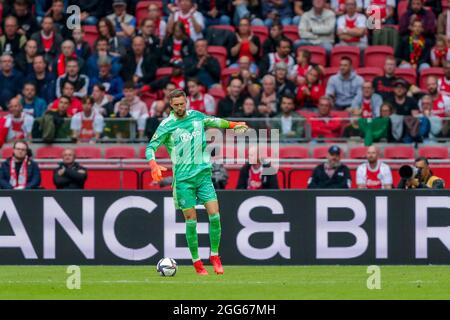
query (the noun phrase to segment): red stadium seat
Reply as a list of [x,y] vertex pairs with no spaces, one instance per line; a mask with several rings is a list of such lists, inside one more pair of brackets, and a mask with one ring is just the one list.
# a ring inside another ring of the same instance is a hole
[[158,68],[156,72],[156,78],[157,80],[162,78],[166,76],[170,76],[172,73],[173,68],[171,67],[161,67],[163,68]]
[[162,1],[156,1],[158,0],[154,1],[139,1],[136,6],[135,16],[137,21],[137,25],[139,26],[142,20],[144,20],[148,15],[148,9],[149,5],[153,3],[159,6],[160,10],[160,14],[162,17],[163,13],[163,5]]
[[269,31],[267,27],[263,26],[251,26],[251,29],[252,33],[259,37],[261,45],[262,45],[269,36]]
[[286,25],[284,26],[283,27],[283,34],[293,42],[300,39],[300,37],[298,31],[298,26],[296,25]]
[[208,27],[211,28],[223,30],[227,30],[234,33],[236,32],[235,27],[230,25],[215,25]]
[[412,147],[404,146],[389,146],[384,148],[384,158],[389,159],[414,159],[414,155],[415,153],[413,148]]
[[102,158],[102,152],[100,148],[91,146],[87,146],[83,147],[76,147],[75,150],[76,157],[80,159],[97,159]]
[[395,76],[402,78],[407,81],[411,84],[416,85],[417,83],[417,79],[416,70],[412,68],[396,68],[395,72]]
[[339,71],[339,67],[327,67],[329,68],[325,68],[324,77],[324,85],[326,86],[328,81],[330,77],[338,73]]
[[426,146],[419,148],[418,153],[419,157],[425,157],[431,159],[448,159],[449,155],[448,148],[443,146]]
[[309,158],[309,152],[308,148],[299,146],[293,146],[295,145],[291,146],[281,146],[279,150],[279,157],[282,159],[304,159]]
[[349,152],[349,158],[352,159],[366,159],[367,147],[361,146],[357,147],[355,147],[350,149]]
[[419,82],[421,90],[426,90],[426,83],[427,79],[429,76],[433,76],[437,78],[438,79],[442,78],[444,75],[444,73],[443,68],[435,67],[431,67],[433,68],[428,68],[421,71],[420,76]]
[[92,47],[90,48],[94,48],[96,42],[99,36],[99,34],[96,26],[87,25],[83,25],[82,28],[85,34],[84,35],[84,40]]
[[312,118],[317,116],[317,113],[312,111],[301,110],[297,110],[297,113],[304,117],[308,119],[308,118]]
[[37,148],[35,157],[39,159],[60,159],[65,148],[56,146],[44,146],[44,147]]
[[127,146],[118,146],[114,147],[110,147],[105,150],[105,158],[108,159],[122,159],[126,158],[131,159],[135,158],[135,150],[133,147]]
[[222,99],[226,97],[226,92],[220,87],[217,87],[209,89],[208,93],[215,99],[216,107],[217,109],[218,103],[221,99]]
[[224,88],[226,88],[227,87],[231,76],[234,75],[238,75],[240,70],[239,68],[224,68],[226,69],[222,69],[221,78],[221,83]]
[[373,79],[378,76],[382,76],[383,75],[383,71],[381,68],[377,67],[364,67],[362,68],[358,68],[356,71],[356,73],[362,77],[365,81],[370,81],[371,83]]
[[341,58],[345,56],[349,57],[352,61],[352,65],[354,69],[358,68],[360,64],[360,49],[356,47],[346,46],[336,46],[331,50],[330,59],[330,66],[333,67],[339,67]]
[[364,56],[364,66],[367,67],[376,67],[383,68],[387,56],[394,56],[394,51],[392,47],[383,45],[379,45],[377,46],[370,46],[365,49]]
[[227,51],[224,47],[218,46],[208,46],[208,52],[211,56],[215,57],[218,61],[222,70],[226,67],[227,59]]
[[397,5],[398,21],[402,17],[404,13],[406,13],[408,5],[408,0],[400,0]]
[[[313,158],[316,159],[323,159],[327,158],[329,146],[320,146],[322,147],[317,147],[313,149]],[[342,147],[341,149],[341,158],[344,154]]]
[[149,110],[150,110],[150,108],[153,103],[153,102],[157,100],[157,95],[156,93],[152,93],[146,92],[142,94],[140,98],[146,105]]
[[448,8],[448,1],[446,0],[441,0],[441,4],[443,11],[447,10]]
[[299,50],[301,50],[305,49],[311,52],[311,62],[325,67],[327,63],[327,58],[326,51],[323,47],[317,46],[302,46],[297,49],[297,55]]
[[1,150],[1,157],[4,159],[11,157],[13,154],[13,148],[11,147],[3,147]]

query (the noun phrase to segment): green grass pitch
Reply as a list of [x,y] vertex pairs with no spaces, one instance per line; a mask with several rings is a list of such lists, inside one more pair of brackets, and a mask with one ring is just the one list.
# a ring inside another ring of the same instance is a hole
[[182,299],[340,299],[450,299],[450,266],[381,266],[381,290],[368,290],[366,283],[369,275],[365,266],[225,266],[225,273],[222,277],[213,274],[211,266],[206,267],[211,274],[206,277],[197,276],[191,266],[180,266],[175,277],[160,277],[153,266],[81,266],[81,290],[67,290],[66,283],[68,276],[66,266],[0,266],[0,299]]

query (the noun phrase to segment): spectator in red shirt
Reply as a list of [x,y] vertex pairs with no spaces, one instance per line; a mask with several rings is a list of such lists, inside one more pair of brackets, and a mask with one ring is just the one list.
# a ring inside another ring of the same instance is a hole
[[297,94],[297,98],[298,106],[303,110],[312,111],[316,111],[318,106],[319,100],[325,93],[325,88],[321,80],[322,74],[320,67],[314,66],[306,73],[305,82],[298,87]]
[[[260,42],[259,38],[252,33],[251,28],[251,23],[249,17],[241,19],[236,33],[231,50],[231,56],[232,60],[236,61],[243,56],[248,56],[253,63],[258,59],[260,50]],[[236,65],[232,65],[233,68]]]
[[340,137],[341,128],[341,124],[340,120],[336,119],[331,115],[331,111],[333,106],[333,101],[330,97],[326,96],[322,96],[319,100],[317,117],[309,119],[309,124],[311,128],[311,138],[336,138]]
[[[71,117],[75,114],[82,111],[82,104],[80,100],[74,96],[75,90],[75,86],[70,82],[65,82],[62,89],[62,96],[66,97],[66,98],[70,99],[70,103],[66,111],[68,116]],[[58,110],[58,106],[61,98],[58,98],[50,105],[49,110]]]

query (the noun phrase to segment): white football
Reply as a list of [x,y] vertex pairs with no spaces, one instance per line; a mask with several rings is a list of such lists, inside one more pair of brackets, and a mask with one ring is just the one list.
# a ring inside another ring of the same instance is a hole
[[175,260],[171,258],[164,258],[158,261],[156,269],[158,273],[162,276],[175,276],[175,275],[177,271],[177,264]]

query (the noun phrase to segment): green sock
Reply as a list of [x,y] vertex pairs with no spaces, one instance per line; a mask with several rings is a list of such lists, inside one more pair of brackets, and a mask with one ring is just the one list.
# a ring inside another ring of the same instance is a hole
[[186,237],[188,245],[192,258],[194,262],[198,260],[199,260],[198,247],[197,223],[197,220],[186,220]]
[[221,228],[220,215],[221,214],[217,213],[215,214],[209,215],[209,219],[210,223],[209,228],[210,243],[211,251],[211,255],[218,255],[220,241],[221,235]]

